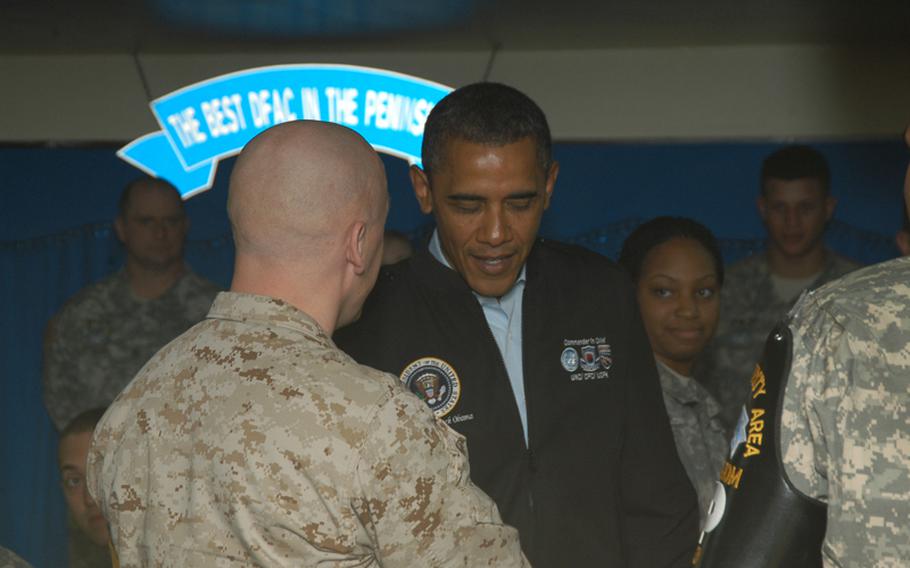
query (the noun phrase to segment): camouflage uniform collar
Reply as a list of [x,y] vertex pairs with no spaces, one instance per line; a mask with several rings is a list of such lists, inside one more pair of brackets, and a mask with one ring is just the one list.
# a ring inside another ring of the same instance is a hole
[[655,359],[659,372],[660,381],[663,388],[664,392],[670,396],[679,403],[688,405],[697,403],[698,399],[694,381],[691,377],[687,377],[682,375],[660,361]]
[[709,419],[719,418],[721,408],[709,391],[694,378],[681,375],[655,358],[657,366],[659,378],[664,395],[685,406],[703,406],[705,414]]
[[278,327],[302,334],[322,345],[330,348],[334,345],[319,324],[309,315],[288,303],[280,299],[251,294],[232,292],[220,292],[216,297],[207,315],[207,319],[217,319],[256,323],[271,327]]

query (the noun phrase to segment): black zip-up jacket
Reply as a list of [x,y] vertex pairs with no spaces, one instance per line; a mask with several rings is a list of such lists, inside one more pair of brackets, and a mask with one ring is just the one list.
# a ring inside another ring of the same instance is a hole
[[519,415],[503,360],[478,302],[460,274],[442,265],[424,248],[411,259],[383,269],[358,322],[336,332],[336,343],[361,363],[401,376],[415,393],[428,401],[450,426],[467,437],[472,480],[495,500],[505,522],[519,529],[522,547],[532,564],[538,567],[620,566],[646,567],[689,566],[696,542],[698,515],[695,493],[678,458],[661,394],[653,356],[641,322],[631,284],[618,267],[602,256],[574,246],[539,239],[528,258],[523,304],[522,350],[529,442],[526,448]]

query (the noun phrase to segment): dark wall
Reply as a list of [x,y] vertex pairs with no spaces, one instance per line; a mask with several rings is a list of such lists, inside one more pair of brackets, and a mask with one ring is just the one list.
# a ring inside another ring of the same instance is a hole
[[[662,214],[687,215],[707,224],[720,239],[760,239],[764,232],[754,204],[758,191],[758,175],[762,158],[780,145],[768,142],[728,143],[657,144],[557,143],[553,151],[561,166],[553,202],[542,223],[541,234],[567,241],[627,220],[645,219]],[[116,212],[116,199],[124,184],[142,173],[115,157],[116,145],[83,148],[0,148],[0,179],[4,180],[0,198],[0,242],[21,241],[52,234],[86,224],[111,221]],[[826,142],[813,144],[827,156],[832,170],[832,192],[840,200],[835,216],[836,221],[872,238],[889,240],[901,223],[902,183],[907,153],[901,140],[858,142]],[[231,159],[220,164],[214,188],[190,199],[186,206],[193,223],[189,240],[204,240],[230,234],[224,210]],[[413,235],[431,221],[419,212],[411,191],[405,162],[385,156],[392,204],[387,225]],[[897,252],[890,250],[858,260],[873,262]]]

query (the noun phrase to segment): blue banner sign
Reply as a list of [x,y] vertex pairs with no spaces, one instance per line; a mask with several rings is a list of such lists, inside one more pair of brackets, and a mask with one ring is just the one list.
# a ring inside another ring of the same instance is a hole
[[162,130],[138,138],[118,151],[117,156],[153,176],[167,179],[177,187],[185,198],[212,187],[217,161],[237,154],[250,139],[273,125],[299,119],[320,120],[344,125],[358,132],[378,151],[399,157],[413,164],[419,163],[423,129],[427,116],[434,105],[453,89],[446,86],[411,76],[380,69],[343,65],[299,64],[254,68],[217,77],[188,86],[152,101],[149,106]]

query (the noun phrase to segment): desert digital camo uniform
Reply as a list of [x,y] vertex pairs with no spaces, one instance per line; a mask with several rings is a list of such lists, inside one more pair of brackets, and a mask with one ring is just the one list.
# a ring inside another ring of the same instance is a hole
[[464,439],[436,418],[423,402],[400,386],[396,378],[358,364],[339,350],[311,317],[281,301],[254,295],[223,293],[217,297],[206,319],[160,351],[113,404],[97,428],[88,463],[88,485],[110,523],[113,541],[123,567],[150,565],[207,567],[212,566],[524,566],[516,530],[502,524],[494,503],[470,482]]
[[910,256],[862,269],[807,295],[796,307],[790,327],[794,335],[793,362],[785,392],[781,432],[782,455],[786,472],[798,490],[827,503],[827,530],[822,550],[825,567],[907,567],[910,563]]
[[[797,299],[781,300],[775,292],[766,253],[759,253],[734,264],[727,269],[721,296],[721,309],[717,330],[698,371],[699,378],[705,377],[705,384],[721,406],[723,420],[728,430],[732,430],[749,395],[750,380],[755,363],[760,360],[767,336],[776,324],[784,318]],[[813,289],[856,269],[859,265],[828,250],[826,262],[821,274],[807,289]]]
[[720,407],[707,390],[694,379],[680,375],[658,360],[657,366],[662,392],[678,454],[698,497],[700,517],[700,524],[703,525],[708,509],[714,496],[717,479],[729,448],[724,426],[720,419]]
[[51,418],[58,430],[62,430],[70,420],[83,411],[108,405],[136,374],[149,358],[168,342],[204,318],[218,290],[217,286],[187,270],[170,289],[157,299],[142,299],[133,294],[124,269],[82,290],[69,300],[48,324],[44,350],[44,401]]

